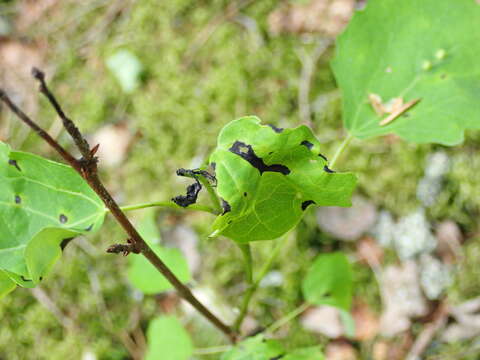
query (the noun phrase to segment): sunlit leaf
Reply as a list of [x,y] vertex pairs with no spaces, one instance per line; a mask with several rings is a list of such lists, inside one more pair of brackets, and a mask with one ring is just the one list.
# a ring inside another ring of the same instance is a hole
[[148,347],[145,360],[156,360],[160,359],[165,360],[188,360],[192,354],[193,350],[193,346],[192,341],[188,333],[177,318],[173,316],[163,316],[155,319],[150,322],[147,332]]
[[324,356],[319,346],[311,346],[313,347],[309,347],[297,349],[289,353],[284,357],[281,358],[281,360],[323,360]]
[[[436,0],[369,0],[365,9],[356,13],[345,31],[337,40],[337,54],[332,65],[343,99],[343,114],[345,125],[351,134],[360,139],[394,133],[407,140],[420,143],[434,142],[449,145],[461,143],[465,129],[480,129],[480,63],[477,58],[480,51],[480,33],[477,28],[480,21],[480,4],[473,0],[440,1]],[[379,123],[387,118],[388,114],[381,116],[376,113],[383,104],[398,102],[399,98],[404,104],[416,100],[420,101],[384,127]]]
[[265,240],[278,238],[296,225],[309,205],[324,206],[351,206],[350,198],[356,183],[356,177],[350,173],[335,173],[329,169],[326,160],[321,152],[321,146],[309,128],[303,125],[293,129],[280,129],[260,124],[260,119],[253,117],[246,117],[231,122],[224,127],[219,135],[217,147],[209,159],[215,165],[217,181],[217,192],[224,202],[224,214],[218,217],[214,224],[215,233],[224,235],[240,243],[258,240]]
[[7,294],[15,289],[16,285],[16,283],[8,277],[8,275],[4,273],[4,272],[0,270],[0,299]]
[[236,346],[222,355],[221,360],[260,360],[273,359],[278,357],[284,355],[285,351],[282,346],[277,340],[269,339],[265,339],[262,334],[252,337],[250,337],[236,345]]
[[321,254],[315,259],[302,283],[302,288],[305,299],[311,304],[320,305],[331,305],[346,310],[350,309],[352,294],[352,272],[350,264],[346,256],[340,252],[335,253]]
[[[61,254],[62,247],[72,238],[78,235],[94,232],[101,226],[106,211],[101,200],[78,174],[70,167],[28,153],[11,151],[6,144],[0,143],[0,268],[3,278],[6,276],[19,285],[27,287],[34,287],[50,269]],[[6,281],[0,280],[1,288],[9,288]]]

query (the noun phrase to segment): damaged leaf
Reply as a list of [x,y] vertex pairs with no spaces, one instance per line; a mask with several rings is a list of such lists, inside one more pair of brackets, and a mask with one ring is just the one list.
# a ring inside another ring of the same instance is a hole
[[[356,12],[346,30],[338,39],[336,56],[332,64],[335,76],[343,94],[343,114],[345,126],[353,136],[363,139],[394,133],[409,141],[420,143],[434,142],[449,145],[462,143],[465,129],[480,129],[480,103],[477,96],[480,90],[478,54],[480,50],[480,34],[477,30],[480,19],[480,6],[472,0],[445,1],[429,0],[419,1],[369,0],[364,10]],[[402,98],[402,107],[384,119],[380,118],[382,100],[387,101]],[[392,18],[392,8],[395,14]]]
[[321,153],[320,144],[309,128],[303,125],[293,129],[276,129],[266,125],[262,125],[257,117],[245,117],[236,120],[225,126],[219,135],[217,147],[210,158],[210,163],[216,163],[217,193],[228,206],[223,206],[229,210],[217,218],[213,226],[216,235],[222,234],[240,243],[259,240],[266,240],[278,238],[297,224],[308,206],[351,206],[350,198],[356,183],[356,176],[350,173],[336,173],[328,168],[326,159]]
[[0,296],[12,290],[15,284],[27,287],[34,287],[50,269],[61,254],[63,244],[77,235],[97,230],[103,222],[105,211],[103,203],[78,174],[68,166],[50,161],[29,153],[11,151],[7,145],[0,142],[0,265]]

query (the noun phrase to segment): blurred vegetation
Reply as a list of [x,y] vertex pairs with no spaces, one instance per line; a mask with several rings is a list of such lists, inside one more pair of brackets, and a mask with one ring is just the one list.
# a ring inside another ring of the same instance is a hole
[[[184,190],[185,182],[175,179],[176,168],[198,166],[214,147],[216,135],[224,124],[242,115],[255,114],[266,122],[281,126],[294,126],[300,123],[298,96],[302,67],[299,51],[312,52],[320,38],[312,36],[285,35],[271,36],[267,24],[267,15],[279,5],[277,1],[250,2],[240,12],[248,21],[215,21],[224,15],[230,2],[225,0],[199,1],[185,0],[155,1],[89,1],[62,1],[17,37],[46,45],[46,70],[53,75],[52,86],[70,115],[87,134],[92,134],[103,125],[125,123],[135,139],[124,163],[103,173],[108,185],[124,204],[168,199]],[[120,241],[125,237],[113,221],[109,221],[103,231],[94,237],[70,244],[54,270],[41,287],[74,324],[64,324],[35,299],[29,289],[18,289],[0,303],[0,359],[78,359],[90,350],[100,359],[124,359],[129,357],[120,333],[133,325],[145,330],[149,319],[163,310],[164,295],[143,297],[130,287],[125,278],[126,259],[105,254],[104,249],[114,241]],[[392,137],[363,142],[355,141],[337,165],[340,169],[354,171],[360,176],[359,191],[380,207],[402,216],[417,207],[416,186],[423,173],[426,155],[438,146],[408,144]],[[261,288],[255,296],[251,312],[261,326],[269,324],[300,304],[300,281],[310,260],[322,249],[341,246],[351,250],[351,245],[340,244],[316,228],[314,213],[311,209],[273,267],[285,276],[282,288]],[[449,218],[457,222],[465,234],[478,234],[478,216],[480,212],[480,160],[478,156],[480,137],[479,132],[467,134],[465,145],[444,149],[454,161],[440,198],[430,215],[434,222]],[[161,213],[158,221],[164,231],[181,221],[192,225],[201,236],[202,271],[195,282],[213,288],[226,303],[237,305],[244,286],[243,267],[238,249],[226,239],[211,241],[206,239],[212,219],[206,215]],[[333,53],[333,48],[318,61],[312,80],[310,100],[323,106],[313,107],[311,125],[325,148],[324,153],[331,156],[344,135],[341,122],[340,100],[328,62]],[[144,68],[140,87],[131,94],[125,94],[106,65],[106,59],[120,49],[128,50],[140,60]],[[480,294],[478,266],[480,243],[479,239],[468,241],[465,250],[467,254],[452,293],[458,302]],[[368,267],[356,264],[356,293],[376,310],[380,309],[377,283]],[[220,345],[224,339],[201,320],[190,320],[187,324],[198,347]],[[17,148],[56,158],[33,134],[22,140],[20,125],[12,122],[10,142]],[[287,348],[318,343],[318,337],[304,330],[294,321],[285,340]],[[442,345],[436,358],[456,358],[469,344]],[[53,125],[54,114],[42,99],[36,119],[47,128]],[[253,244],[257,266],[269,255],[272,242]],[[2,2],[1,9],[13,23],[18,15],[18,1]],[[62,133],[59,139],[68,145],[69,139]],[[10,117],[2,111],[2,121]]]

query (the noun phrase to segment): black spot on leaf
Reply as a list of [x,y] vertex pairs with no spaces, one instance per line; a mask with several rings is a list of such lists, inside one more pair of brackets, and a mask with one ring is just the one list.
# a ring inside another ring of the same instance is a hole
[[59,220],[61,224],[65,224],[68,220],[67,216],[63,215],[65,214],[60,214],[59,219]]
[[306,148],[310,150],[312,149],[314,145],[310,142],[306,140],[303,141],[299,144],[302,145],[306,147],[308,147]]
[[245,197],[247,197],[247,192],[244,192],[243,195]]
[[317,155],[326,161],[328,161],[328,159],[326,158],[327,157],[320,153]]
[[8,161],[9,165],[10,165],[14,166],[17,170],[21,171],[21,169],[18,164],[16,160],[10,160]]
[[336,171],[331,170],[331,168],[330,170],[326,164],[324,167],[324,171],[328,173],[333,173]]
[[231,211],[231,207],[229,203],[223,199],[221,199],[223,211],[222,215],[223,215]]
[[94,225],[93,223],[87,227],[84,231],[89,232],[87,231],[91,231]]
[[307,200],[307,201],[302,202],[301,207],[302,210],[306,210],[307,207],[312,204],[315,204],[315,201],[311,200]]
[[267,124],[267,126],[269,126],[274,132],[279,133],[283,132],[284,129],[283,128],[279,128],[271,124]]
[[192,204],[195,204],[197,200],[198,195],[202,187],[199,181],[195,179],[197,181],[196,182],[188,186],[187,189],[186,195],[180,195],[173,198],[172,201],[178,205],[182,207],[187,207]]
[[283,355],[279,355],[271,358],[268,360],[279,360],[284,357],[284,354],[281,354]]
[[42,281],[43,279],[42,275],[41,277],[40,275],[39,280]]
[[20,196],[18,195],[16,195],[15,198],[15,202],[16,204],[20,204],[21,202],[22,201]]
[[236,141],[229,150],[231,152],[241,157],[251,164],[254,167],[260,171],[260,175],[264,172],[278,172],[284,175],[288,175],[291,171],[286,166],[279,164],[266,165],[263,160],[256,155],[251,145],[246,145],[244,142]]
[[25,278],[22,274],[20,277],[22,281],[29,282],[31,282],[33,280]]
[[62,240],[60,244],[60,247],[62,251],[63,251],[68,244],[75,238],[73,237],[69,238],[67,238]]

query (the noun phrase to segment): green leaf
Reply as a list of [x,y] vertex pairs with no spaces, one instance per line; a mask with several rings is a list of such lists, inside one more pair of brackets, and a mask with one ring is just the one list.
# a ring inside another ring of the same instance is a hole
[[148,347],[145,360],[155,360],[159,359],[166,360],[188,360],[193,352],[193,346],[192,341],[188,333],[177,318],[173,316],[163,316],[155,319],[150,322],[147,332]]
[[319,346],[311,346],[313,347],[309,347],[297,349],[289,353],[284,357],[281,358],[281,360],[323,360],[324,356]]
[[[478,98],[480,91],[480,63],[477,58],[480,51],[480,33],[477,28],[480,21],[480,5],[473,0],[440,1],[436,0],[369,0],[364,11],[357,11],[346,30],[337,40],[337,55],[332,64],[336,79],[343,95],[343,114],[345,125],[351,134],[361,139],[392,133],[397,134],[407,140],[419,143],[433,142],[448,145],[462,143],[465,129],[480,129],[480,102]],[[402,98],[405,103],[420,98],[419,103],[387,125],[380,126],[381,117],[377,115],[369,102],[369,94],[379,95],[384,103],[394,98]]]
[[[5,275],[16,284],[26,287],[34,287],[51,268],[61,254],[60,246],[62,241],[97,230],[103,222],[105,209],[101,200],[81,177],[70,167],[28,153],[11,151],[7,145],[0,142],[0,210],[2,215],[0,219],[0,267],[3,279]],[[2,289],[10,289],[5,280],[0,280]]]
[[[128,278],[132,285],[141,291],[146,294],[154,294],[172,289],[172,285],[158,271],[151,263],[142,256],[129,256],[129,267],[127,271]],[[156,244],[150,244],[151,248],[159,257],[173,272],[181,282],[185,283],[190,281],[190,274],[187,262],[180,250],[173,248],[166,248]]]
[[0,271],[0,299],[7,294],[12,291],[16,288],[16,283],[12,280],[10,278],[6,273],[1,270]]
[[263,125],[257,117],[244,117],[231,122],[224,127],[219,135],[217,147],[210,158],[210,162],[215,164],[218,194],[224,201],[225,213],[217,218],[213,226],[215,234],[222,234],[240,243],[258,240],[266,240],[278,238],[291,229],[300,221],[305,209],[308,205],[326,206],[351,206],[350,198],[356,183],[356,177],[350,173],[332,173],[327,166],[327,162],[321,153],[320,144],[309,128],[303,125],[293,129],[282,130]]
[[350,308],[352,295],[352,272],[350,264],[346,256],[340,252],[335,253],[321,254],[315,259],[302,283],[302,290],[305,298],[309,303],[317,305],[331,305],[347,311]]
[[254,337],[250,337],[239,343],[233,348],[222,355],[221,360],[262,360],[271,359],[283,355],[285,351],[282,346],[277,340],[270,339],[266,339],[261,334]]
[[143,68],[142,64],[134,54],[127,50],[121,50],[107,58],[106,63],[108,68],[116,78],[124,92],[130,94],[134,92],[139,87]]
[[[173,272],[179,280],[185,283],[190,281],[191,277],[187,262],[185,257],[179,249],[163,247],[158,243],[160,239],[160,233],[156,224],[154,215],[156,211],[148,211],[145,216],[139,224],[137,228],[139,232],[152,249],[160,258]],[[173,288],[169,281],[147,260],[142,256],[137,256],[133,255],[129,257],[129,266],[127,272],[127,276],[132,285],[141,291],[146,294],[156,294]]]

